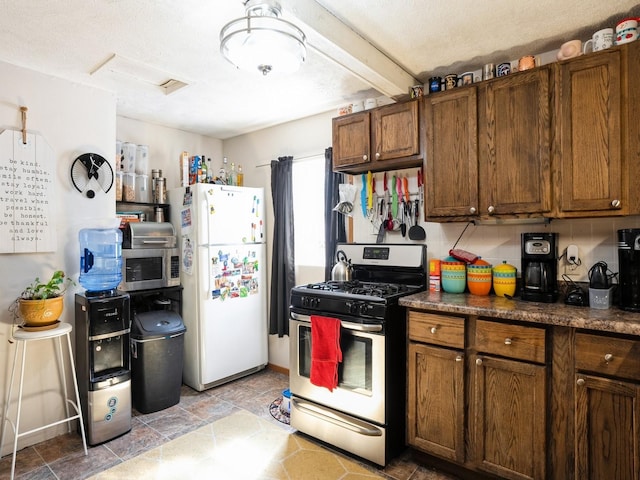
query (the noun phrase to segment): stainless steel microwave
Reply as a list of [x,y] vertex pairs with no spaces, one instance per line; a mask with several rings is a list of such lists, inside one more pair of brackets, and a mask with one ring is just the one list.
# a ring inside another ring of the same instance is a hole
[[122,281],[118,288],[124,291],[132,291],[176,286],[180,285],[180,260],[178,248],[152,248],[126,249],[122,248]]

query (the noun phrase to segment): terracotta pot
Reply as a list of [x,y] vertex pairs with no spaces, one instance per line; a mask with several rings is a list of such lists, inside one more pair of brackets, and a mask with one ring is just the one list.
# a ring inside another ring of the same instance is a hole
[[61,296],[53,298],[33,300],[19,299],[19,316],[23,319],[25,326],[32,327],[40,327],[54,324],[62,314],[64,297]]

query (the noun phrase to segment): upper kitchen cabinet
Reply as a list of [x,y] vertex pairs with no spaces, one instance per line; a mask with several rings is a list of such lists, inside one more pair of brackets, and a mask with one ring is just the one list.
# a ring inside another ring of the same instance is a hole
[[420,100],[414,100],[409,102],[393,104],[362,112],[333,119],[333,170],[350,174],[421,166],[422,162],[420,135]]
[[559,63],[556,79],[557,143],[557,156],[556,171],[558,179],[556,196],[558,200],[557,217],[588,217],[639,214],[638,196],[632,183],[637,178],[640,161],[639,107],[640,93],[638,57],[640,48],[633,43]]
[[451,90],[427,97],[425,108],[427,143],[426,176],[427,195],[426,216],[433,221],[455,221],[495,216],[508,217],[546,216],[551,210],[551,125],[550,66],[490,80],[480,85]]
[[452,218],[477,216],[478,210],[477,97],[476,87],[467,87],[430,95],[425,100],[425,116],[427,155],[425,164],[426,208],[426,217],[439,222],[444,217]]
[[479,129],[480,215],[486,217],[495,215],[506,216],[548,216],[552,206],[551,195],[551,124],[550,67],[543,67],[500,78],[479,89],[478,101],[479,109]]

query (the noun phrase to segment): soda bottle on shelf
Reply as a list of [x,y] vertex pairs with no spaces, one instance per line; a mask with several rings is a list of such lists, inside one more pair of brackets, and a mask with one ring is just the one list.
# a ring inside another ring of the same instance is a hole
[[213,183],[213,172],[211,164],[211,158],[208,158],[207,161],[207,166],[206,183]]
[[243,173],[241,165],[239,163],[238,168],[238,169],[236,177],[236,182],[237,186],[243,186]]
[[199,177],[199,183],[207,183],[208,168],[206,162],[206,157],[203,155],[200,160]]
[[235,167],[233,161],[231,164],[231,169],[229,173],[228,181],[228,185],[230,185],[234,186],[237,184],[236,181]]

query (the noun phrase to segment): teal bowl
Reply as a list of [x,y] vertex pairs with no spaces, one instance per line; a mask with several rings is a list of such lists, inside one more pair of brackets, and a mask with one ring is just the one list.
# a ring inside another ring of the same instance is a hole
[[462,271],[441,271],[441,277],[442,289],[448,293],[462,293],[465,291],[466,283],[466,273],[463,269]]

